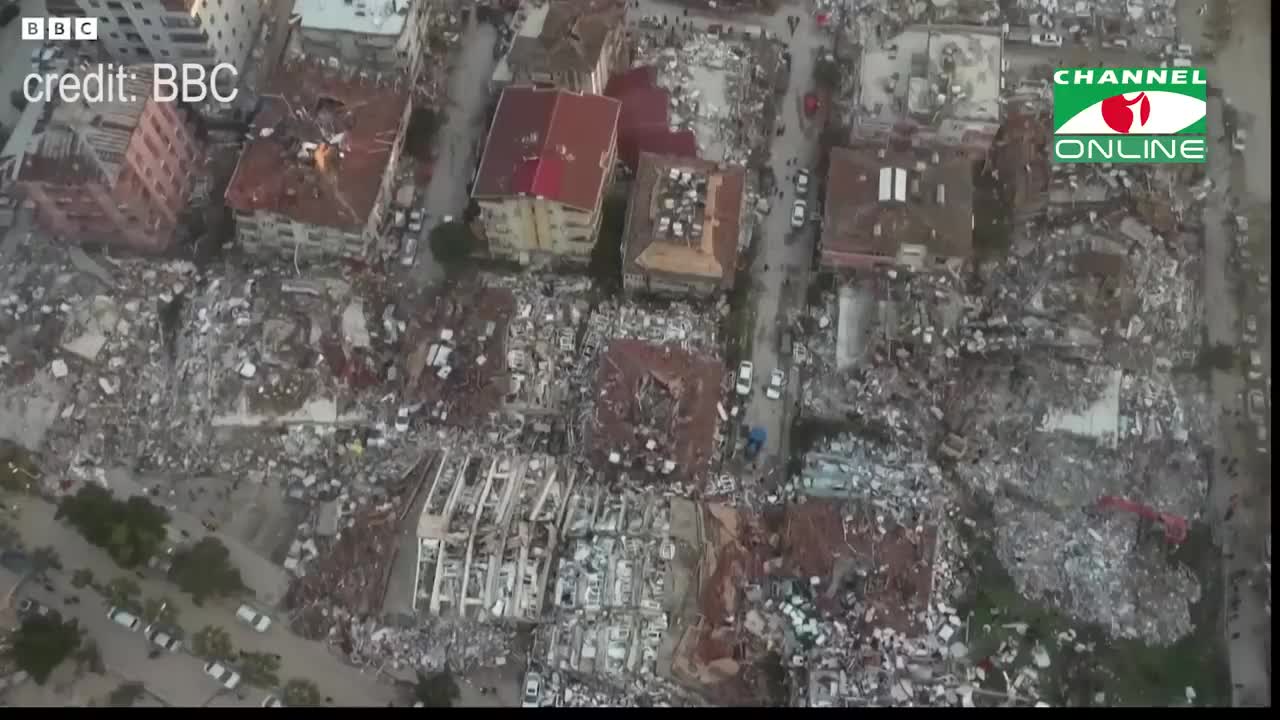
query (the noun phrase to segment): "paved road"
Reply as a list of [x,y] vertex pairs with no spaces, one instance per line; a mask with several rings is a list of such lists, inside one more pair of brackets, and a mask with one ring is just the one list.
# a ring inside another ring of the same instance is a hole
[[[683,16],[684,7],[656,0],[642,0],[627,12],[632,20],[649,15],[666,16],[673,21],[692,22],[697,29],[713,23],[741,26],[758,25],[787,42],[793,59],[787,95],[779,101],[779,122],[787,128],[783,136],[773,138],[771,165],[783,196],[771,198],[772,210],[763,223],[762,242],[751,269],[752,283],[750,295],[756,306],[751,358],[757,379],[745,420],[749,425],[766,427],[769,438],[759,464],[768,468],[775,459],[785,463],[787,420],[798,392],[798,382],[791,382],[783,401],[768,400],[763,393],[774,368],[790,369],[779,355],[779,339],[788,309],[803,301],[815,236],[811,225],[796,233],[790,226],[790,213],[796,197],[793,177],[798,167],[813,168],[817,163],[820,129],[807,127],[801,114],[801,97],[812,88],[813,67],[819,50],[831,46],[831,37],[816,27],[807,2],[785,2],[774,16],[742,14],[728,20],[723,17],[700,15],[691,9],[688,17]],[[817,177],[812,177],[807,200],[811,208],[821,199],[816,195]],[[787,23],[787,17],[795,15],[800,22],[793,37]]]
[[[1257,315],[1266,368],[1270,368],[1270,294],[1255,283],[1256,274],[1231,268],[1234,228],[1226,221],[1237,212],[1247,213],[1255,237],[1269,238],[1270,120],[1269,97],[1269,4],[1233,3],[1232,35],[1208,66],[1210,85],[1219,87],[1244,118],[1251,130],[1245,154],[1232,153],[1222,128],[1222,103],[1215,99],[1210,103],[1210,140],[1209,169],[1216,186],[1205,208],[1205,281],[1210,342],[1241,346],[1239,303],[1242,299],[1249,313]],[[1233,689],[1233,706],[1270,706],[1270,619],[1266,612],[1267,588],[1247,581],[1263,557],[1263,539],[1270,530],[1270,454],[1259,454],[1255,427],[1236,418],[1243,413],[1242,393],[1247,391],[1246,379],[1237,373],[1215,372],[1211,379],[1211,389],[1224,412],[1218,445],[1222,457],[1240,459],[1240,472],[1230,476],[1219,461],[1214,462],[1210,506],[1224,553],[1226,623],[1224,627]],[[1199,44],[1203,42],[1196,2],[1182,2],[1179,9],[1183,37]],[[1254,243],[1255,256],[1260,256],[1264,267],[1270,269],[1270,242]],[[1238,509],[1228,515],[1233,496],[1238,498]],[[1232,285],[1232,279],[1243,281],[1243,288]]]
[[[145,597],[168,597],[174,601],[179,623],[190,636],[206,625],[221,626],[231,634],[233,645],[236,649],[280,654],[282,658],[281,681],[296,677],[309,678],[338,706],[383,706],[397,698],[393,687],[345,663],[321,644],[306,640],[290,633],[281,619],[274,623],[267,633],[257,633],[235,619],[234,612],[237,603],[208,603],[198,608],[170,582],[153,579],[139,579],[135,576]],[[18,529],[29,547],[51,545],[57,550],[67,574],[81,568],[91,568],[99,579],[106,580],[130,574],[119,569],[104,551],[88,543],[73,530],[53,519],[54,507],[43,501],[30,498],[7,498],[7,504],[21,504],[21,514],[12,524]],[[163,697],[164,687],[151,688],[151,680],[140,678],[156,694]],[[82,605],[91,591],[81,591]],[[159,683],[168,683],[168,678],[160,678]],[[178,704],[187,704],[190,700],[182,700]]]
[[460,217],[468,204],[468,186],[474,175],[487,130],[486,111],[490,97],[489,83],[497,62],[493,57],[493,48],[498,38],[493,25],[476,21],[475,13],[471,13],[468,24],[452,59],[453,65],[449,82],[449,100],[445,110],[446,118],[436,140],[437,154],[432,177],[427,187],[425,200],[426,218],[419,240],[415,265],[412,275],[417,286],[435,285],[443,278],[442,270],[432,257],[427,239],[431,229],[446,215]]

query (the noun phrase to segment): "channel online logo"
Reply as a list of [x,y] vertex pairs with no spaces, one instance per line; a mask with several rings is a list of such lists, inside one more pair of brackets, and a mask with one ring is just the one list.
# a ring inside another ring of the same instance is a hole
[[1204,68],[1067,68],[1054,71],[1054,118],[1053,161],[1058,163],[1204,163],[1206,155],[1206,84]]

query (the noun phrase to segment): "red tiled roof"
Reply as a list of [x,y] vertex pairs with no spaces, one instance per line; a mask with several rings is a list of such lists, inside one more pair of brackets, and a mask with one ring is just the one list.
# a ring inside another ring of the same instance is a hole
[[603,96],[583,95],[552,89],[519,87],[507,89],[501,97],[481,162],[473,194],[477,198],[501,197],[519,194],[534,195],[585,210],[594,210],[602,198],[605,180],[611,169],[608,162],[621,113],[621,102]]
[[267,210],[277,212],[305,224],[357,231],[363,228],[373,208],[409,98],[408,89],[352,76],[345,77],[315,64],[299,63],[281,68],[273,77],[254,122],[253,137],[246,145],[226,193],[227,206],[243,211]]
[[693,159],[698,157],[696,138],[692,130],[683,130],[673,131],[664,129],[652,129],[629,133],[624,136],[620,132],[619,149],[619,158],[632,169],[637,168],[640,156],[644,153]]
[[606,94],[621,101],[623,110],[619,130],[619,156],[631,169],[636,170],[642,152],[686,158],[697,158],[696,136],[689,130],[671,131],[669,110],[670,93],[656,84],[656,67],[642,66],[614,76],[607,85]]

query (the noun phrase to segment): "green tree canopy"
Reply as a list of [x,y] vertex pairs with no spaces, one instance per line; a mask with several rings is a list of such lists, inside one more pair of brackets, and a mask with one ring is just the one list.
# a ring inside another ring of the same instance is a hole
[[139,598],[141,589],[136,581],[131,577],[121,576],[112,580],[104,587],[103,594],[111,605],[137,613],[142,610],[142,604]]
[[415,698],[427,707],[451,707],[460,695],[459,687],[448,669],[429,675],[419,672],[414,690]]
[[136,701],[142,697],[145,692],[145,688],[143,684],[134,682],[127,682],[120,685],[112,691],[108,698],[109,705],[113,707],[128,707],[133,705]]
[[430,248],[435,259],[443,265],[452,265],[458,263],[469,257],[474,248],[475,239],[471,230],[467,225],[459,221],[452,221],[445,223],[441,223],[431,230],[429,237]]
[[65,622],[48,617],[32,617],[25,620],[15,634],[10,652],[12,658],[19,668],[27,672],[38,684],[43,685],[55,668],[78,649],[81,641],[81,632],[74,618]]
[[214,626],[205,626],[192,637],[192,650],[197,656],[211,660],[220,660],[229,661],[235,658],[235,654],[230,635],[225,629]]
[[239,593],[244,587],[240,573],[230,562],[228,548],[216,537],[205,537],[193,546],[175,553],[171,576],[182,590],[189,593],[198,604],[211,597],[225,597]]
[[132,497],[124,501],[114,498],[109,491],[95,485],[85,485],[75,495],[64,499],[59,507],[58,515],[79,532],[91,543],[106,550],[117,564],[125,568],[132,568],[144,563],[159,549],[166,539],[166,527],[169,521],[169,513],[142,497]]
[[241,673],[245,682],[261,688],[273,688],[278,686],[280,682],[278,675],[281,663],[278,656],[266,653],[252,652],[241,655]]
[[321,704],[322,697],[318,686],[310,680],[302,678],[295,678],[288,681],[283,688],[283,701],[286,706],[293,707],[313,707]]

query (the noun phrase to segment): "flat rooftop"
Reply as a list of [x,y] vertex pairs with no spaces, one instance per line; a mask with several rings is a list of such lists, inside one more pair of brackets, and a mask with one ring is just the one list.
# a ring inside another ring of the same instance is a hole
[[989,123],[1000,122],[1000,85],[1003,42],[998,29],[934,26],[910,28],[877,46],[873,43],[865,48],[862,54],[857,108],[860,115],[888,123],[907,114],[924,118],[935,118],[930,125],[946,120],[962,120]]
[[301,16],[301,27],[307,29],[348,32],[357,34],[397,36],[403,31],[412,6],[417,0],[293,0],[293,14]]
[[732,286],[738,248],[739,225],[745,180],[742,168],[721,169],[713,162],[643,153],[641,157],[627,218],[624,242],[627,272],[652,272],[718,279],[726,290]]
[[262,106],[254,120],[250,138],[226,192],[226,204],[241,212],[268,211],[289,217],[300,223],[358,232],[363,229],[374,206],[409,99],[409,90],[396,82],[355,75],[349,70],[335,71],[310,61],[299,61],[283,67],[273,75],[271,89],[262,95]]

